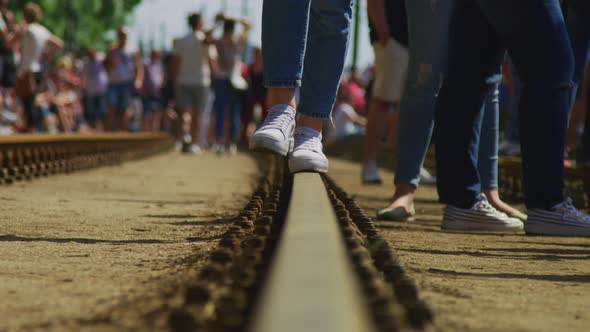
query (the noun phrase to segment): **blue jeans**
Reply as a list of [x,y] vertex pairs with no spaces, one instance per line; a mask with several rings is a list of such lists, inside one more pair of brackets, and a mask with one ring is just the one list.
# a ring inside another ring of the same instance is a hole
[[439,197],[442,203],[460,207],[469,207],[476,201],[481,189],[480,178],[477,168],[477,139],[479,132],[478,122],[482,115],[481,106],[492,85],[487,79],[503,61],[504,49],[508,50],[522,83],[520,107],[520,128],[522,149],[525,202],[528,208],[549,208],[563,201],[563,158],[573,82],[574,60],[562,12],[558,0],[456,0],[450,26],[449,59],[448,73],[441,88],[435,113],[437,146],[436,154]]
[[263,0],[262,41],[265,85],[270,88],[294,88],[301,87],[301,97],[298,107],[298,112],[309,117],[324,119],[330,119],[335,98],[345,61],[349,40],[353,0]]
[[508,118],[506,127],[505,132],[505,139],[512,143],[520,143],[520,133],[519,129],[520,125],[519,114],[520,92],[522,89],[522,84],[519,77],[512,60],[509,59],[508,63],[511,77],[513,85],[513,93],[510,99],[510,113]]
[[[590,13],[581,12],[575,7],[570,6],[568,9],[568,14],[566,22],[575,59],[574,80],[577,86],[581,81],[590,56],[590,21],[588,18],[590,17]],[[582,137],[582,153],[579,157],[580,161],[586,161],[590,160],[590,113],[587,108],[584,133]],[[575,92],[572,93],[576,96]]]
[[[418,186],[420,177],[420,171],[432,134],[434,118],[434,105],[442,77],[446,70],[447,64],[446,56],[448,45],[448,25],[452,8],[453,0],[439,0],[433,9],[430,0],[406,0],[406,9],[408,13],[410,54],[409,72],[399,113],[398,128],[398,159],[396,167],[395,184],[406,183]],[[479,121],[481,128],[481,139],[478,145],[479,149],[478,168],[482,178],[483,188],[489,190],[497,189],[497,153],[499,101],[498,96],[498,88],[501,78],[498,71],[491,74],[488,79],[494,86],[489,90],[484,107],[483,114]]]
[[224,78],[218,78],[213,81],[213,86],[215,94],[215,99],[213,107],[215,114],[215,123],[216,137],[221,140],[224,136],[225,128],[225,121],[226,113],[229,113],[230,125],[230,143],[236,143],[240,132],[241,119],[240,115],[241,111],[241,107],[239,95],[232,85],[230,79]]

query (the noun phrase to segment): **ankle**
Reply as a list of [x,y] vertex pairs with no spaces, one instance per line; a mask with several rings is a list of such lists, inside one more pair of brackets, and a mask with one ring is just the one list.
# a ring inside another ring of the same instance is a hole
[[320,133],[322,132],[323,126],[323,120],[321,119],[309,117],[304,115],[300,115],[300,116],[297,123],[297,128],[307,127],[312,129]]

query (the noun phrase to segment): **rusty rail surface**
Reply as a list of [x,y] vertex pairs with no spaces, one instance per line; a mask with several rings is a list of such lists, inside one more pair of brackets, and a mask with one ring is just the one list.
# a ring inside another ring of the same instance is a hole
[[29,180],[38,177],[61,173],[66,173],[103,166],[117,164],[127,161],[147,157],[171,149],[174,143],[173,137],[160,133],[122,133],[120,134],[74,134],[52,135],[20,135],[0,137],[0,184],[10,184],[16,181]]

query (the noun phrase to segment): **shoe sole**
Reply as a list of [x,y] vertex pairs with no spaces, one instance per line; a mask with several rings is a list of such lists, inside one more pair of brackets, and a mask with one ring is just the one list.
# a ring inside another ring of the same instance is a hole
[[442,230],[465,231],[484,231],[507,232],[515,232],[523,230],[523,225],[515,226],[498,225],[482,223],[471,222],[465,221],[455,221],[443,220],[441,227]]
[[268,153],[283,156],[287,156],[292,149],[293,143],[292,137],[286,147],[284,146],[277,146],[281,143],[276,141],[271,141],[267,138],[258,140],[254,137],[252,137],[249,147],[251,151],[264,153]]
[[590,236],[590,229],[586,229],[578,227],[570,227],[563,225],[559,226],[554,224],[531,222],[529,220],[525,228],[526,235],[550,236],[585,237]]
[[289,159],[288,164],[290,172],[294,174],[297,173],[307,172],[322,173],[328,173],[328,164],[324,165],[316,162],[312,160],[297,160]]

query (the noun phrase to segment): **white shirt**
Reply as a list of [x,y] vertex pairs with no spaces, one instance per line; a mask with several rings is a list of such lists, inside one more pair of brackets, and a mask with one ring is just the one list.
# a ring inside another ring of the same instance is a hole
[[345,103],[341,103],[334,109],[333,116],[333,120],[334,128],[330,131],[328,136],[327,141],[331,143],[336,141],[341,138],[356,134],[359,132],[358,128],[354,122],[349,118],[356,116],[356,113],[354,109],[351,105]]
[[173,55],[180,57],[180,63],[179,76],[177,77],[176,84],[194,86],[209,86],[211,83],[211,75],[209,65],[209,57],[213,58],[217,57],[212,48],[204,43],[205,36],[202,31],[188,33],[185,37],[175,40],[174,44]]
[[21,53],[21,61],[19,69],[24,72],[40,72],[42,68],[40,60],[47,41],[51,38],[51,33],[43,26],[37,23],[27,24],[22,40]]

